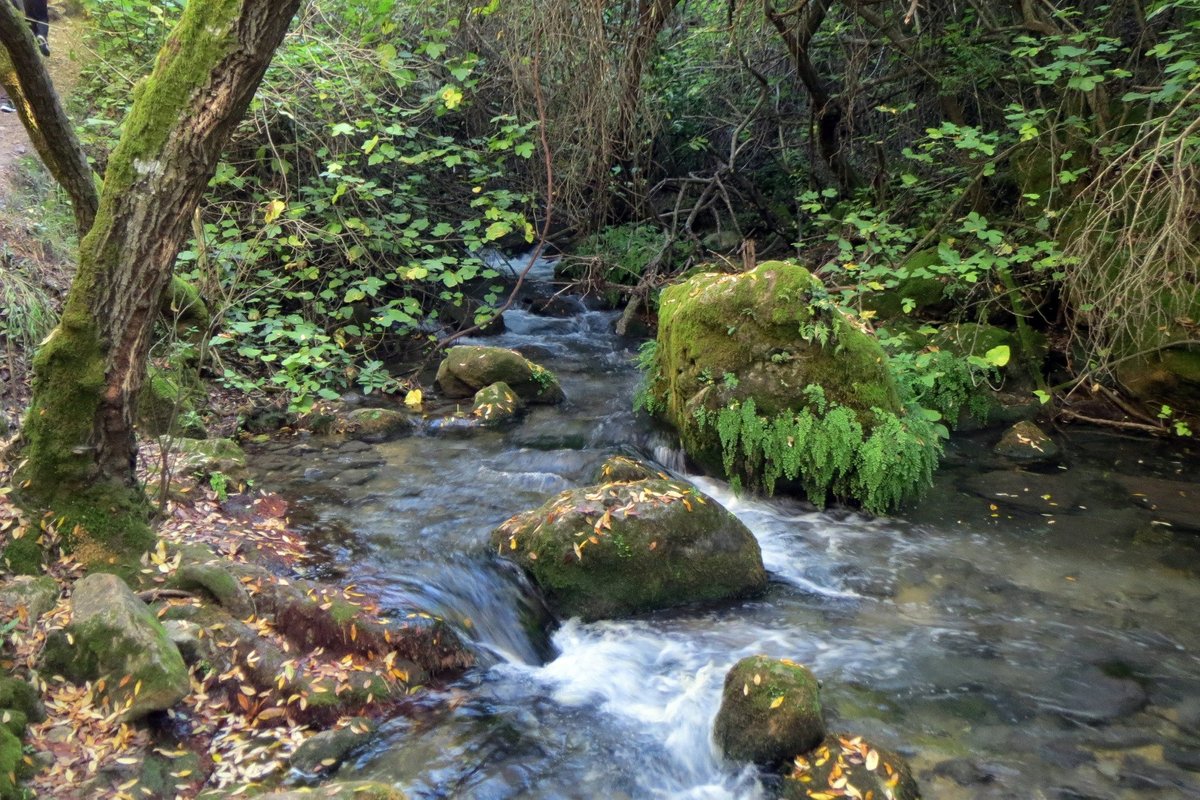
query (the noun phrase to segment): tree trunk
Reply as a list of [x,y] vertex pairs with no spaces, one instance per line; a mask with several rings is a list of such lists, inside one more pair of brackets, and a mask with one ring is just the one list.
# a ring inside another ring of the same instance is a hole
[[22,430],[24,460],[15,477],[19,500],[26,508],[51,509],[61,521],[64,545],[90,564],[116,563],[154,543],[147,521],[148,507],[135,477],[136,451],[134,424],[137,397],[143,381],[159,301],[188,232],[191,219],[229,135],[245,111],[301,0],[192,0],[158,56],[153,71],[137,88],[121,139],[110,157],[95,222],[80,244],[78,271],[66,301],[61,322],[34,358],[33,400]]

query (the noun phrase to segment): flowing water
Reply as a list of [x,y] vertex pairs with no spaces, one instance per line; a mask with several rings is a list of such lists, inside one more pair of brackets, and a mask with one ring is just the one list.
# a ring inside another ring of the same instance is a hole
[[769,798],[769,780],[751,768],[723,762],[709,738],[725,671],[739,658],[760,652],[808,664],[823,681],[823,699],[832,729],[853,731],[910,756],[926,798],[1200,798],[1200,741],[1200,536],[1163,525],[1110,481],[1112,473],[1186,481],[1194,463],[1146,444],[1092,434],[1069,439],[1065,465],[1045,475],[1016,473],[990,456],[991,436],[956,438],[929,497],[901,518],[872,519],[839,509],[820,511],[792,500],[738,498],[719,480],[690,478],[741,518],[758,537],[772,581],[767,595],[749,602],[592,624],[568,621],[547,635],[540,602],[522,577],[486,549],[487,534],[496,524],[566,488],[589,483],[600,462],[613,453],[633,454],[678,471],[683,467],[669,436],[630,411],[637,375],[632,363],[636,342],[612,335],[615,314],[581,309],[563,319],[510,310],[505,334],[478,342],[516,348],[557,373],[569,400],[559,408],[534,407],[519,426],[502,430],[428,432],[375,446],[314,439],[274,446],[257,456],[263,485],[283,490],[312,512],[311,535],[329,549],[335,576],[379,595],[390,609],[427,609],[455,623],[480,654],[481,665],[456,683],[431,693],[385,725],[371,749],[341,769],[340,777],[391,781],[413,798]]

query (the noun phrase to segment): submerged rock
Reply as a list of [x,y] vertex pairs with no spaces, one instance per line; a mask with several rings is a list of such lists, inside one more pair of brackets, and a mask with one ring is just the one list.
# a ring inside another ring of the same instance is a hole
[[1008,429],[992,450],[998,455],[1015,460],[1030,462],[1050,460],[1058,455],[1059,449],[1052,439],[1033,423],[1028,421],[1020,421]]
[[490,535],[497,553],[518,563],[531,575],[556,613],[590,620],[623,616],[690,603],[723,600],[751,595],[764,589],[767,580],[758,544],[751,532],[733,515],[689,484],[662,479],[627,483],[612,483],[563,492],[542,506],[509,519]]
[[69,636],[53,637],[47,642],[45,654],[46,666],[76,680],[106,677],[105,700],[127,720],[139,719],[150,713],[171,708],[191,691],[188,671],[179,651],[153,613],[119,577],[106,574],[94,574],[77,581],[71,601],[73,620],[67,630]]
[[530,361],[515,351],[496,347],[474,346],[458,346],[449,349],[438,370],[436,381],[444,394],[450,398],[472,397],[481,389],[499,382],[506,383],[524,402],[551,404],[563,402],[564,396],[557,379],[552,372]]
[[878,800],[919,800],[920,792],[910,768],[903,758],[896,753],[876,747],[859,736],[831,735],[812,751],[794,758],[791,771],[785,776],[780,797],[784,800],[826,800],[830,798],[854,797],[861,798],[872,797]]
[[306,775],[313,775],[330,772],[343,762],[352,751],[370,740],[377,728],[377,724],[368,719],[359,717],[351,720],[346,727],[320,732],[305,741],[291,756],[289,762],[292,768]]
[[739,661],[726,675],[721,705],[714,724],[714,739],[727,759],[756,763],[770,767],[790,761],[798,754],[808,752],[821,743],[825,733],[817,679],[808,668],[786,659],[753,656]]

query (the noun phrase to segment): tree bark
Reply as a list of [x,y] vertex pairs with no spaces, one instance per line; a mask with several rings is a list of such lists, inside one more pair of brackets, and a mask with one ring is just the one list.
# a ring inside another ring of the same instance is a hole
[[188,232],[191,218],[213,173],[224,144],[247,107],[301,0],[192,0],[158,56],[152,73],[138,85],[121,138],[109,160],[95,221],[80,245],[78,272],[66,300],[62,320],[35,357],[33,399],[22,430],[24,459],[15,477],[19,501],[28,508],[50,508],[63,522],[64,545],[92,564],[118,562],[152,544],[147,505],[136,479],[135,410],[144,375],[159,301]]
[[39,155],[51,173],[71,197],[80,238],[92,227],[99,201],[93,173],[47,72],[33,36],[23,14],[7,2],[0,2],[0,82],[8,94]]

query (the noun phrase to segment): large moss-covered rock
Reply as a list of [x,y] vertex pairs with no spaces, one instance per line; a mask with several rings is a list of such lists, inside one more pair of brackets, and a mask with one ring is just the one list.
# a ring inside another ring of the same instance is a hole
[[765,588],[766,577],[758,544],[748,529],[729,512],[688,484],[661,479],[628,483],[613,483],[563,492],[540,507],[511,518],[492,533],[491,542],[499,554],[520,564],[541,588],[551,608],[562,615],[591,620],[621,616],[690,603],[748,596]]
[[506,383],[524,402],[554,404],[562,401],[564,396],[557,379],[552,372],[526,359],[516,351],[495,347],[473,346],[457,346],[449,349],[439,368],[436,379],[438,386],[447,397],[454,398],[473,397],[480,389],[499,382]]
[[746,761],[770,767],[790,761],[797,755],[814,749],[826,735],[819,695],[819,685],[815,676],[806,667],[785,659],[776,659],[760,655],[741,660],[727,673],[720,708],[714,724],[714,740],[728,759]]
[[770,418],[779,413],[805,408],[811,403],[804,391],[809,384],[822,387],[827,401],[854,409],[869,425],[873,407],[897,414],[902,412],[900,395],[880,344],[837,311],[812,305],[813,294],[820,291],[820,283],[804,268],[788,262],[771,261],[743,274],[704,273],[663,290],[661,295],[657,355],[658,372],[651,387],[667,419],[678,430],[685,452],[711,473],[723,471],[720,436],[715,425],[705,423],[706,417],[733,403],[753,399],[759,415]]
[[0,676],[0,709],[12,709],[20,712],[29,720],[39,722],[45,719],[45,711],[37,691],[31,684],[18,678],[7,676]]
[[76,582],[71,602],[73,619],[67,631],[65,649],[61,639],[55,643],[47,642],[46,667],[77,679],[105,678],[104,699],[127,719],[137,719],[155,711],[169,709],[190,692],[188,671],[179,652],[154,614],[119,577],[107,574],[92,574]]
[[791,771],[785,776],[780,797],[784,800],[823,800],[846,797],[873,798],[877,800],[919,800],[920,792],[911,770],[902,757],[893,752],[875,747],[859,736],[830,735],[813,751],[795,757]]
[[413,431],[419,426],[419,416],[410,412],[383,408],[361,408],[349,411],[335,426],[341,431],[354,438],[375,441],[396,437]]
[[1123,388],[1134,398],[1145,403],[1157,412],[1162,405],[1170,405],[1174,416],[1191,416],[1200,415],[1200,353],[1184,350],[1169,350],[1156,354],[1123,362],[1117,366],[1117,376]]

